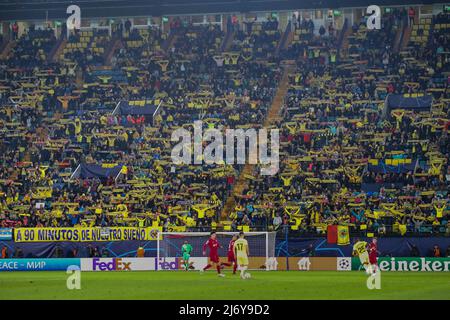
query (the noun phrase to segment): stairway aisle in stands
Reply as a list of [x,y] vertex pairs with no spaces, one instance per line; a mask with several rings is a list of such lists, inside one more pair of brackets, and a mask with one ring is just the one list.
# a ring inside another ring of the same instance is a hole
[[410,26],[406,26],[403,35],[403,37],[402,41],[398,50],[399,52],[405,49],[407,46],[410,40],[412,30]]
[[76,82],[75,80],[77,88],[82,88],[84,83],[83,78],[83,72],[81,68],[77,68],[76,75]]
[[[285,64],[283,72],[282,78],[278,86],[276,94],[268,111],[267,116],[263,125],[265,128],[273,124],[280,119],[280,112],[282,108],[283,102],[288,90],[289,86],[289,74],[294,71],[295,65],[291,64]],[[221,220],[227,220],[229,215],[232,211],[236,205],[234,195],[240,195],[244,191],[247,186],[246,181],[246,175],[251,175],[254,169],[255,169],[255,165],[250,164],[246,164],[238,177],[230,196],[227,199],[222,211],[221,216]]]
[[69,40],[65,39],[59,44],[59,46],[56,50],[52,58],[52,61],[55,62],[59,62],[63,60],[63,53],[66,47],[67,47],[68,41]]
[[223,43],[221,46],[221,51],[223,52],[227,52],[231,47],[233,43],[236,33],[235,31],[228,31],[226,36],[224,38]]
[[398,53],[400,49],[402,40],[403,38],[403,34],[405,30],[405,28],[402,24],[401,26],[397,28],[396,34],[395,36],[393,48],[393,52]]
[[55,44],[47,56],[47,62],[53,62],[57,61],[58,57],[57,55],[59,55],[64,48],[66,44],[66,39],[58,38],[57,42]]
[[353,31],[351,27],[348,27],[343,36],[343,37],[340,49],[340,57],[343,58],[347,58],[348,56],[349,42],[349,38],[353,33]]
[[15,41],[9,41],[6,45],[3,50],[0,54],[0,59],[6,59],[13,48],[16,46],[17,42]]
[[119,49],[123,47],[123,43],[121,38],[116,38],[111,46],[107,51],[106,49],[105,60],[105,64],[109,66],[111,65],[111,61],[113,56],[117,49]]
[[276,55],[279,55],[280,51],[283,50],[287,49],[291,43],[293,39],[293,34],[291,24],[291,22],[289,22],[286,27],[279,42],[278,43],[276,50]]
[[174,32],[173,33],[171,32],[168,36],[167,40],[163,43],[162,50],[167,53],[173,47],[177,40],[178,36],[178,34]]

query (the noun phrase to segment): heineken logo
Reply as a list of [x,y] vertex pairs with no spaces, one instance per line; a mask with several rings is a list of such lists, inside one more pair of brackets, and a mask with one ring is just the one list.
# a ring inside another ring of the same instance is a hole
[[[381,271],[396,271],[403,272],[401,271],[424,272],[448,272],[450,267],[450,258],[424,258],[426,257],[418,258],[386,257],[378,258],[378,264]],[[363,268],[358,258],[352,260],[352,270],[360,270]]]

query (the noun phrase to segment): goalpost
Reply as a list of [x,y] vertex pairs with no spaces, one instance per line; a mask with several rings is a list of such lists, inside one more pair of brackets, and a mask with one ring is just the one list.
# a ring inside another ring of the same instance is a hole
[[[185,241],[189,242],[193,248],[190,260],[191,269],[199,270],[208,264],[208,248],[205,256],[203,256],[202,251],[203,244],[210,238],[210,232],[158,232],[157,243],[157,262],[156,270],[166,269],[161,265],[171,263],[181,265],[182,254],[181,248]],[[271,270],[270,264],[275,256],[275,252],[276,232],[245,232],[245,238],[248,242],[249,246],[249,270]],[[220,262],[227,262],[227,253],[229,243],[233,235],[238,235],[240,232],[216,232],[217,238],[220,245],[219,252]]]

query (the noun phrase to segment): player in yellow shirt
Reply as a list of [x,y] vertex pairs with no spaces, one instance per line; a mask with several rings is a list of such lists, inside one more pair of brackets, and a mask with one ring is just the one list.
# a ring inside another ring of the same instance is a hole
[[354,245],[353,246],[353,255],[355,256],[359,256],[361,263],[365,269],[366,273],[370,274],[371,272],[371,266],[369,262],[369,257],[367,249],[368,244],[364,241],[359,241],[361,240],[357,239]]
[[248,261],[249,249],[247,240],[244,239],[244,232],[241,231],[239,234],[239,239],[235,241],[234,246],[234,250],[235,256],[237,260],[238,267],[240,271],[240,277],[244,280],[246,275],[245,271],[247,270],[248,266]]

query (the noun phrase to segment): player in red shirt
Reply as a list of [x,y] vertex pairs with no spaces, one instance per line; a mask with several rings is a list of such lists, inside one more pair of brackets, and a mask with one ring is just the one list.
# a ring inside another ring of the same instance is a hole
[[227,257],[228,257],[228,263],[221,263],[222,267],[224,266],[228,266],[229,267],[233,265],[233,274],[236,274],[237,266],[236,260],[234,252],[234,244],[237,239],[237,235],[233,235],[233,236],[230,242],[229,241]]
[[219,243],[216,238],[217,236],[215,232],[211,232],[210,237],[204,244],[202,250],[203,248],[203,255],[207,254],[206,253],[206,248],[209,247],[209,255],[210,263],[200,271],[204,271],[208,269],[214,265],[216,268],[219,276],[224,277],[225,275],[221,273],[221,267],[219,259],[218,249],[221,247]]
[[378,253],[377,246],[377,239],[375,238],[373,238],[371,243],[370,243],[368,247],[369,251],[369,262],[373,273],[376,273],[378,268],[377,263],[377,257]]

